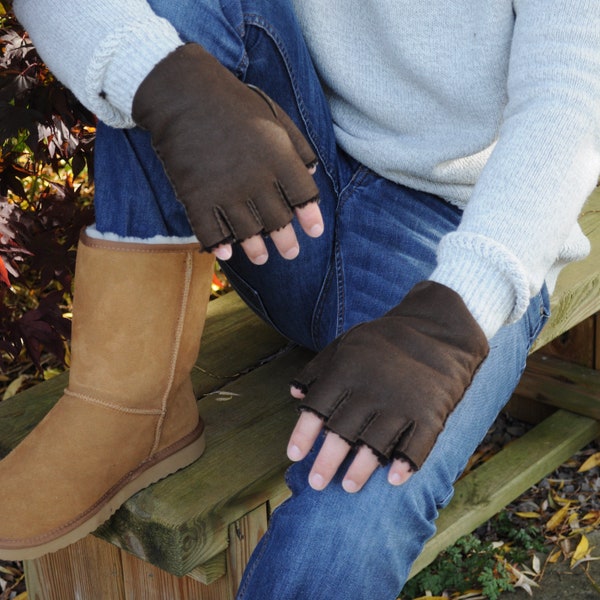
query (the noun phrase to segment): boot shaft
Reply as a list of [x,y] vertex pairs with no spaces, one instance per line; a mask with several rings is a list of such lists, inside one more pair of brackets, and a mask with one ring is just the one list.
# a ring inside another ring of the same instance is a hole
[[78,250],[74,295],[72,349],[69,391],[128,409],[143,410],[164,410],[164,404],[169,395],[186,381],[197,357],[209,296],[213,259],[211,255],[199,253],[197,244],[173,245],[154,245],[123,243],[92,239],[83,233]]

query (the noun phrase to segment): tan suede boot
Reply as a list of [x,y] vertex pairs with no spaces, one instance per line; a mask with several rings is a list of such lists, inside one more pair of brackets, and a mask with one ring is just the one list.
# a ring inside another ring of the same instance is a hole
[[87,535],[107,519],[126,499],[144,487],[193,462],[204,450],[203,423],[199,417],[189,374],[196,360],[209,296],[213,260],[211,255],[198,253],[198,245],[154,245],[115,243],[88,238],[84,233],[80,241],[77,260],[70,379],[68,389],[42,422],[0,464],[0,559],[31,559],[61,548]]

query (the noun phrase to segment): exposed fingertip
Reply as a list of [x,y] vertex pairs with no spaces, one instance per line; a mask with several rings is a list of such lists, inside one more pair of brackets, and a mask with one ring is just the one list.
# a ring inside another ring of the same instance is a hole
[[292,385],[291,387],[290,385],[290,392],[291,396],[297,399],[302,399],[305,397],[305,393],[299,388]]
[[251,258],[251,262],[256,265],[262,265],[266,263],[268,259],[268,254],[266,253],[261,253]]
[[317,223],[310,227],[308,233],[310,237],[318,237],[322,235],[324,231],[324,227],[322,223]]
[[282,253],[282,255],[285,259],[290,260],[295,259],[298,255],[300,251],[300,249],[298,245],[294,245]]
[[398,473],[394,472],[390,472],[390,473],[388,477],[388,482],[392,485],[397,486],[402,484],[403,480],[402,476]]
[[296,462],[304,458],[304,454],[300,448],[295,444],[289,444],[287,451],[287,455],[290,460]]
[[326,486],[325,481],[322,475],[318,473],[312,473],[309,477],[309,484],[314,490],[319,491],[323,490]]
[[232,255],[232,249],[230,245],[221,245],[211,251],[217,259],[221,260],[225,260],[225,261],[230,259]]
[[342,486],[345,491],[349,493],[354,493],[358,492],[360,488],[358,484],[354,481],[350,479],[344,479],[342,483]]

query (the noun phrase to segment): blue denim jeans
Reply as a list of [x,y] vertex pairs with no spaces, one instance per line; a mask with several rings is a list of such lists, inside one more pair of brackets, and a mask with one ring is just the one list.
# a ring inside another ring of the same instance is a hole
[[[378,317],[397,304],[415,283],[428,277],[435,265],[435,251],[440,238],[457,227],[462,213],[438,197],[403,187],[374,174],[338,148],[328,106],[289,0],[149,0],[156,12],[170,20],[185,40],[199,42],[242,80],[260,86],[288,112],[313,146],[321,162],[316,175],[326,229],[321,239],[310,239],[297,228],[302,252],[293,262],[282,259],[271,245],[269,262],[262,266],[253,266],[238,248],[223,268],[240,295],[263,318],[291,340],[317,351],[355,323]],[[341,477],[319,493],[309,487],[306,479],[316,452],[290,468],[286,477],[293,494],[273,515],[270,526],[251,559],[238,593],[239,600],[272,600],[395,599],[424,543],[434,533],[437,511],[451,499],[454,482],[512,392],[524,368],[528,350],[548,317],[548,297],[544,288],[519,322],[503,328],[490,343],[491,351],[466,394],[446,424],[424,466],[406,484],[394,488],[386,482],[386,469],[380,468],[359,493],[350,495],[341,489]],[[156,235],[191,236],[191,229],[144,131],[116,130],[99,125],[96,152],[96,213],[98,230],[125,236],[150,237]]]

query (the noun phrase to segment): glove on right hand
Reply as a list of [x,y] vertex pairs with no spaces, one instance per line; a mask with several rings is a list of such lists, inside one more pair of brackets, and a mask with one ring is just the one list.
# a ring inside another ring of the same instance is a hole
[[307,168],[316,164],[316,156],[302,135],[284,111],[262,91],[241,82],[198,44],[188,44],[178,48],[156,65],[137,90],[133,103],[133,117],[136,124],[150,132],[153,145],[162,162],[179,200],[185,207],[189,221],[204,250],[211,250],[220,244],[241,241],[254,235],[271,232],[286,226],[293,219],[293,209],[318,200],[318,189]]
[[489,349],[486,337],[458,294],[442,284],[428,281],[416,284],[399,305],[378,319],[356,326],[335,340],[311,361],[292,384],[301,389],[305,394],[300,406],[322,417],[326,428],[335,432],[351,444],[364,444],[370,447],[383,463],[395,458],[406,457],[414,468],[420,468],[431,450],[449,415],[461,399]]

